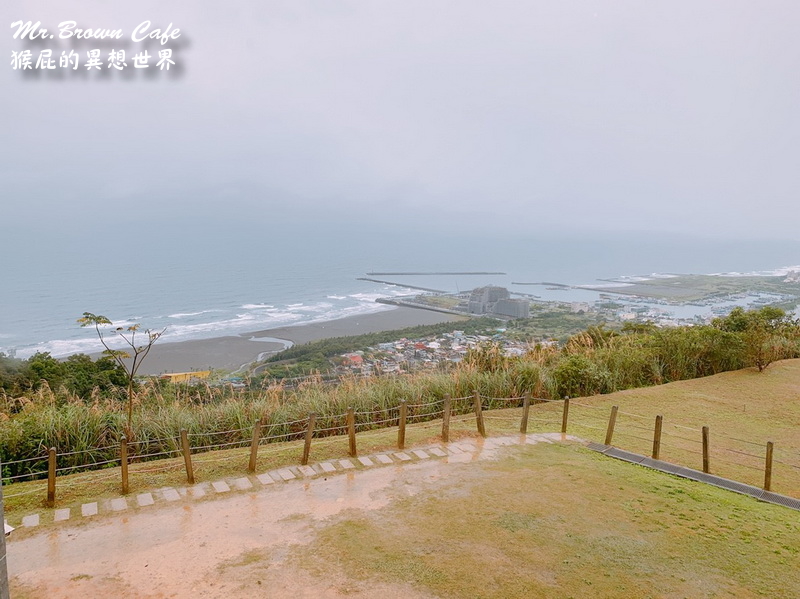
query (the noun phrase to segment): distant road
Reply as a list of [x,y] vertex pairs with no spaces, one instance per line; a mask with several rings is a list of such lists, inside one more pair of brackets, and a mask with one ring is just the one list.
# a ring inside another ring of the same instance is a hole
[[403,275],[478,275],[505,275],[508,273],[502,272],[474,271],[476,272],[367,272],[367,276],[380,276]]

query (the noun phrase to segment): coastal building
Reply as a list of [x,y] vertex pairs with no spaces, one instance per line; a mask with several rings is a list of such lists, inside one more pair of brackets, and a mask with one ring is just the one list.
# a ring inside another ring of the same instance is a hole
[[494,306],[497,301],[503,299],[508,299],[510,296],[508,290],[502,287],[492,286],[485,286],[473,290],[470,296],[468,307],[468,311],[473,314],[482,314],[491,313]]
[[515,318],[525,318],[529,317],[530,303],[527,299],[511,299],[509,291],[506,288],[494,286],[486,286],[472,290],[468,305],[468,311],[473,314],[493,314]]
[[529,300],[517,299],[501,299],[496,302],[492,309],[492,313],[517,319],[518,318],[529,318],[530,304]]
[[184,382],[193,382],[194,380],[205,379],[209,377],[212,371],[192,371],[194,372],[171,373],[167,373],[160,375],[160,379],[168,380],[173,383]]

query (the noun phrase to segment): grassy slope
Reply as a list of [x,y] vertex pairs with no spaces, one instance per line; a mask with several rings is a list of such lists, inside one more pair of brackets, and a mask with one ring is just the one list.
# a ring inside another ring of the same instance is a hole
[[350,513],[322,529],[313,545],[297,551],[294,560],[319,578],[349,576],[359,580],[405,581],[441,597],[533,598],[538,597],[774,597],[800,597],[799,523],[796,512],[756,502],[752,499],[599,456],[574,445],[538,445],[514,449],[502,460],[454,467],[454,473],[416,496],[400,499],[379,511]]
[[[603,441],[610,405],[620,405],[614,444],[646,455],[651,449],[651,434],[655,413],[664,415],[664,435],[662,441],[662,459],[697,468],[701,467],[699,427],[708,424],[711,428],[713,473],[756,485],[763,483],[763,458],[740,455],[728,450],[741,451],[763,457],[765,441],[772,440],[776,443],[775,459],[794,465],[775,464],[772,490],[800,498],[800,440],[796,431],[800,420],[800,360],[787,360],[773,365],[762,374],[749,369],[706,378],[574,400],[570,411],[569,432],[590,440]],[[58,477],[57,507],[78,506],[82,503],[119,495],[119,468]],[[131,465],[131,493],[139,493],[165,486],[185,486],[182,458]],[[216,480],[225,476],[243,476],[248,458],[248,448],[210,452],[194,456],[197,481]],[[37,481],[6,487],[6,514],[12,525],[18,525],[24,515],[35,512],[43,513],[43,523],[52,519],[42,507],[47,482]],[[257,472],[298,463],[302,448],[301,443],[265,445],[260,450]],[[561,403],[555,402],[534,406],[529,424],[529,432],[550,432],[560,430]],[[520,408],[486,413],[486,426],[489,434],[506,434],[519,429]],[[391,448],[396,439],[397,428],[358,434],[359,451],[363,454]],[[346,437],[314,442],[311,457],[314,461],[347,456]],[[440,428],[438,420],[423,427],[409,426],[408,444],[436,442]],[[474,418],[453,424],[460,435],[475,434]],[[721,438],[722,434],[748,443]],[[644,419],[628,415],[641,414]],[[580,407],[574,401],[591,407]]]
[[[701,469],[701,426],[710,426],[711,472],[758,486],[762,483],[766,441],[775,442],[773,491],[800,497],[800,436],[797,429],[800,424],[800,360],[786,360],[772,365],[762,373],[747,369],[689,381],[682,381],[656,387],[628,390],[612,394],[577,400],[597,409],[576,407],[570,412],[575,425],[569,431],[602,442],[611,405],[618,405],[620,410],[613,444],[648,455],[652,448],[652,432],[656,413],[664,416],[661,459]],[[603,428],[598,430],[581,427],[582,422]]]

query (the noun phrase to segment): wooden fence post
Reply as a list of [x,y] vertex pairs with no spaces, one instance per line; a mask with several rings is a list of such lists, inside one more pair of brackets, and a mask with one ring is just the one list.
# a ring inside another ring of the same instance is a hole
[[[7,551],[4,530],[0,537],[0,599],[9,599],[9,584],[7,566]],[[2,476],[0,476],[0,515],[4,515],[4,509],[2,485]],[[0,474],[2,471],[2,464],[0,464]]]
[[474,393],[474,406],[476,417],[477,430],[482,437],[486,437],[486,433],[485,428],[481,402],[481,397],[479,391],[475,390]]
[[398,440],[397,445],[400,450],[404,449],[405,443],[406,422],[407,416],[407,404],[406,400],[402,400],[400,404],[399,429],[398,427]]
[[569,411],[569,401],[570,401],[569,397],[565,397],[563,406],[562,421],[562,425],[561,430],[562,434],[566,434],[567,432],[568,417]]
[[652,458],[657,460],[660,459],[660,451],[663,419],[662,415],[657,415],[655,419],[654,435],[653,440]]
[[120,439],[120,452],[121,482],[122,494],[126,494],[129,492],[128,453],[127,437],[124,434]]
[[703,473],[710,473],[710,462],[709,439],[709,426],[702,426],[702,443],[703,465]]
[[773,454],[774,444],[770,440],[767,444],[766,451],[765,469],[764,490],[766,491],[771,491],[772,476]]
[[528,425],[530,406],[531,393],[527,390],[524,395],[523,406],[523,412],[521,424],[520,429],[520,434],[526,434]]
[[442,434],[442,442],[449,442],[449,430],[451,411],[451,398],[449,394],[445,394],[444,398],[443,411]]
[[307,430],[306,430],[304,447],[301,462],[302,465],[307,465],[309,459],[311,444],[315,424],[316,414],[312,412],[313,413],[309,413]]
[[187,476],[187,480],[189,484],[194,484],[195,481],[191,456],[191,450],[188,438],[188,433],[186,429],[182,429],[180,432],[181,441]]
[[612,406],[611,412],[608,425],[607,432],[605,440],[605,445],[611,445],[613,437],[614,429],[616,421],[618,409],[618,406]]
[[257,421],[254,425],[252,438],[250,452],[250,456],[248,468],[249,472],[253,473],[256,471],[258,447],[259,447],[261,436],[261,422]]
[[355,430],[355,415],[353,407],[349,407],[347,413],[347,424],[349,440],[349,455],[352,457],[357,457],[357,452]]
[[48,475],[47,498],[46,506],[52,508],[55,504],[56,468],[56,452],[55,448],[50,448],[48,452]]

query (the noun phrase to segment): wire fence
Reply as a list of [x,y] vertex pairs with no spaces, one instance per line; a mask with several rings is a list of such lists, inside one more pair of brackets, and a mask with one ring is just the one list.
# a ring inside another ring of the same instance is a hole
[[[476,394],[467,396],[414,401],[331,414],[318,414],[283,422],[261,421],[252,425],[218,431],[183,431],[153,439],[130,439],[93,448],[59,452],[40,447],[35,455],[2,463],[2,482],[7,485],[40,479],[52,479],[79,472],[88,472],[153,461],[153,467],[136,466],[135,473],[165,472],[185,467],[179,462],[158,465],[157,460],[184,456],[187,469],[193,456],[200,470],[205,464],[242,458],[241,454],[217,455],[208,452],[251,447],[251,465],[260,446],[279,452],[298,449],[292,442],[306,442],[305,460],[312,440],[315,444],[339,441],[350,436],[354,447],[356,434],[363,438],[382,433],[388,428],[398,427],[399,444],[407,424],[431,430],[441,426],[444,437],[446,423],[476,422],[479,433],[485,433],[486,423],[492,428],[525,432],[567,432],[589,440],[617,445],[624,449],[752,484],[771,483],[765,480],[767,467],[777,487],[794,494],[800,493],[800,448],[777,445],[767,466],[766,443],[713,431],[709,440],[707,428],[679,422],[654,423],[654,416],[614,409],[612,416],[607,407],[583,401],[534,398],[529,395],[501,398]],[[12,485],[6,497],[11,498],[42,491],[16,490]],[[119,473],[112,473],[102,478],[118,477]]]
[[627,451],[705,472],[754,486],[793,496],[800,496],[800,451],[794,446],[780,442],[772,443],[770,439],[749,439],[741,434],[730,434],[719,424],[714,427],[704,426],[700,423],[675,422],[663,417],[660,427],[656,422],[657,414],[649,415],[618,409],[612,418],[613,407],[570,400],[569,431],[589,440],[618,447]]

